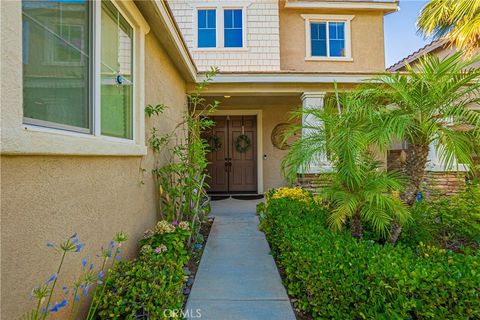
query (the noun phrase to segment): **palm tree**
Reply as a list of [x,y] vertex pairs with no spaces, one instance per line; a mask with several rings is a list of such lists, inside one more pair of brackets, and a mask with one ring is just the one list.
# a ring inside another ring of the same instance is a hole
[[422,10],[417,22],[418,27],[420,32],[427,36],[433,36],[437,38],[443,37],[449,42],[457,47],[457,49],[471,52],[480,46],[480,1],[476,0],[431,0]]
[[[433,144],[440,158],[447,168],[454,168],[457,162],[472,166],[476,142],[480,141],[480,113],[473,111],[470,107],[480,102],[480,69],[472,69],[470,65],[479,61],[480,57],[475,57],[463,60],[460,52],[441,60],[433,55],[426,56],[420,59],[414,69],[408,65],[405,73],[390,73],[377,76],[363,94],[375,96],[387,106],[379,109],[382,119],[372,123],[380,144],[384,145],[392,142],[394,138],[408,141],[407,158],[405,168],[405,172],[408,178],[407,186],[401,195],[402,199],[407,205],[412,206],[421,185],[426,167],[429,145]],[[393,223],[389,241],[395,243],[401,231],[401,223]]]
[[[380,163],[374,160],[374,146],[377,138],[374,131],[370,130],[368,119],[375,115],[375,109],[367,105],[365,99],[355,92],[341,94],[339,101],[334,97],[326,97],[324,110],[314,109],[304,110],[295,114],[296,117],[304,117],[309,120],[302,125],[291,128],[293,132],[302,128],[307,130],[309,134],[294,142],[289,152],[282,162],[284,173],[290,180],[295,180],[298,171],[303,171],[322,158],[327,153],[334,169],[331,185],[320,190],[320,196],[330,204],[333,209],[328,221],[330,228],[336,230],[341,229],[348,219],[350,220],[350,231],[353,237],[362,237],[362,222],[369,223],[380,235],[385,236],[392,221],[406,221],[409,213],[404,204],[399,198],[392,195],[392,191],[401,190],[402,184],[398,174],[380,170]],[[339,113],[336,109],[338,104],[344,106]]]

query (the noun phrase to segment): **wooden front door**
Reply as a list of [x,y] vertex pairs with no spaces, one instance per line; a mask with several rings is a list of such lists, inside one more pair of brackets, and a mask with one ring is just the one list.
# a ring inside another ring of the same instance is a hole
[[[206,138],[210,136],[209,142],[214,150],[207,155],[207,160],[210,162],[207,168],[210,177],[207,179],[208,189],[210,193],[257,193],[257,147],[256,116],[215,116],[211,118],[217,123],[210,131],[205,133]],[[244,150],[240,149],[245,146],[245,139],[237,140],[242,134],[249,138],[250,146]],[[236,147],[240,140],[240,148]]]

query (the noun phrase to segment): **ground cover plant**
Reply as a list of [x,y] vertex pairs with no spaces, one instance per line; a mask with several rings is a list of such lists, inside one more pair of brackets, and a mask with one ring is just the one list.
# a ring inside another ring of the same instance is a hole
[[278,197],[273,190],[267,198],[267,203],[259,206],[261,226],[271,246],[273,254],[284,274],[284,282],[291,297],[296,299],[295,307],[317,319],[472,319],[480,317],[480,256],[476,253],[462,254],[420,243],[413,248],[399,244],[393,246],[389,244],[381,245],[373,241],[354,238],[344,231],[334,232],[327,228],[328,206],[320,205],[312,197],[307,201],[290,196]]

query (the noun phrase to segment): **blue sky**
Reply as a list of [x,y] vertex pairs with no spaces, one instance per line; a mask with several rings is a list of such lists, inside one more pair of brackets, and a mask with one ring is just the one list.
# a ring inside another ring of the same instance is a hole
[[416,34],[416,27],[415,23],[421,9],[429,0],[400,0],[400,11],[385,16],[385,48],[386,68],[407,56],[418,49],[422,47],[430,41]]

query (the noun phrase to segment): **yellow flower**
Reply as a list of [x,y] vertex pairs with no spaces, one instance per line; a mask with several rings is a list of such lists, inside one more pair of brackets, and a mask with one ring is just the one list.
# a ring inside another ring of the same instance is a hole
[[272,195],[272,199],[290,198],[295,199],[302,201],[307,202],[310,200],[310,196],[308,192],[303,189],[299,187],[290,188],[286,187],[282,187],[275,190],[274,194]]

